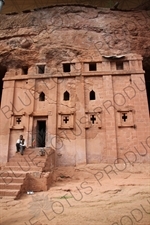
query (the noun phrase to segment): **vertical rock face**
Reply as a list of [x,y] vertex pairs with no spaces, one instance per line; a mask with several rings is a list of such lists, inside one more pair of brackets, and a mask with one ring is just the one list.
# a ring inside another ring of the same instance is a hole
[[[143,149],[138,153],[141,148],[140,143],[145,143],[149,149],[149,116],[142,64],[142,55],[145,59],[145,64],[149,65],[149,32],[150,18],[147,11],[131,12],[113,11],[90,7],[70,6],[62,6],[21,15],[7,16],[1,16],[0,25],[1,29],[0,38],[0,63],[3,73],[7,69],[4,79],[1,107],[1,117],[3,122],[1,128],[1,161],[6,161],[15,154],[15,142],[19,135],[23,134],[29,147],[51,147],[55,149],[57,165],[75,165],[83,163],[118,162],[119,160],[133,163],[134,162],[148,161],[148,149],[146,155]],[[143,109],[138,109],[140,104]]]
[[62,7],[52,7],[52,8],[24,14],[12,15],[4,16],[6,15],[1,15],[0,26],[0,62],[10,67],[18,67],[25,64],[30,66],[34,63],[36,63],[41,60],[55,66],[64,60],[71,60],[76,56],[80,61],[84,56],[92,59],[93,56],[116,54],[137,53],[145,57],[149,57],[150,46],[149,42],[150,26],[150,16],[149,11],[113,11],[105,9],[91,7],[71,6],[66,6]]

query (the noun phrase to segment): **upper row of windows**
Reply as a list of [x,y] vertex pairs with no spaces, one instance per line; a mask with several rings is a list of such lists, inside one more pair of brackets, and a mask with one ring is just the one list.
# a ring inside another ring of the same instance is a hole
[[[63,95],[63,100],[65,101],[69,101],[70,99],[70,93],[67,91],[65,91]],[[96,99],[96,95],[94,91],[92,91],[94,90],[90,91],[89,95],[89,99],[91,100],[95,100]],[[45,101],[45,93],[43,92],[42,91],[39,95],[39,101]]]
[[[63,72],[66,73],[71,72],[71,64],[69,63],[64,63],[63,66]],[[97,63],[95,62],[91,62],[87,64],[89,64],[89,71],[97,71]],[[40,64],[42,65],[37,65],[37,73],[40,74],[44,74],[45,72],[45,65],[44,65]],[[121,70],[125,69],[123,67],[123,62],[121,61],[117,62],[116,63],[116,68],[117,70]],[[28,68],[29,67],[26,66],[22,67],[22,73],[23,75],[27,75],[28,73]]]

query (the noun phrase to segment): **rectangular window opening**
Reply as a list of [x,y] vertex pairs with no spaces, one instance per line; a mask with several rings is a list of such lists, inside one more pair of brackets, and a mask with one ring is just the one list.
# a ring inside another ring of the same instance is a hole
[[27,75],[28,73],[28,68],[29,67],[25,66],[23,67],[22,68],[22,75]]
[[91,62],[93,63],[89,63],[89,71],[96,71],[97,70],[97,66],[95,62]]
[[45,72],[45,65],[40,65],[36,66],[38,67],[38,74],[44,74]]
[[63,65],[63,72],[70,72],[71,70],[71,68],[70,63],[66,63],[64,64]]
[[119,70],[123,70],[124,69],[123,66],[123,62],[116,62],[116,69]]

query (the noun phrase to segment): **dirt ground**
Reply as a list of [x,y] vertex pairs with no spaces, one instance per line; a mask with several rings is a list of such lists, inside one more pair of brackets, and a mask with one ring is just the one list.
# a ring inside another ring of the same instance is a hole
[[10,198],[4,198],[0,199],[1,207],[0,215],[1,225],[32,225],[30,224],[39,225],[64,225],[68,224],[75,225],[137,225],[150,225],[150,165],[146,164],[126,165],[117,165],[117,169],[112,165],[101,164],[99,165],[90,165],[75,167],[70,167],[56,168],[54,175],[54,182],[50,189],[46,192],[33,193],[32,195],[25,194],[18,200],[13,200]]

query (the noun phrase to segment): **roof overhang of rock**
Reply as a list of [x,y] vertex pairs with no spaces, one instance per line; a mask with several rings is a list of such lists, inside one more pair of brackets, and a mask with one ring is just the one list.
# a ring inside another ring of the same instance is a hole
[[[113,10],[132,10],[139,9],[150,10],[150,1],[148,0],[126,0],[128,1],[120,0],[116,1],[116,0],[72,0],[41,0],[15,0],[5,0],[5,5],[3,7],[1,13],[4,14],[17,13],[26,12],[32,10],[42,9],[46,7],[50,7],[58,5],[73,5],[71,4],[78,5],[84,5],[96,7],[109,8]],[[0,0],[0,1],[4,1],[4,0]]]

